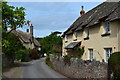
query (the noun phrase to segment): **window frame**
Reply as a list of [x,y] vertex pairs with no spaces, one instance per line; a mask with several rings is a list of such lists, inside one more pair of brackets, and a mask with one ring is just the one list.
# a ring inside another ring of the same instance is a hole
[[[104,24],[104,33],[100,36],[109,36],[110,34],[110,22],[109,21],[105,21]],[[107,28],[106,26],[107,24]]]
[[85,31],[85,35],[86,33],[84,40],[88,40],[89,38],[89,28],[86,28]]
[[76,30],[73,35],[73,37],[74,35],[73,40],[76,41],[78,37],[78,32]]
[[[94,51],[93,53],[93,48],[88,49],[89,51],[89,60],[92,61],[93,61],[94,57],[93,58]],[[92,55],[91,53],[92,51]]]
[[104,27],[105,33],[103,34],[107,34],[110,33],[110,22],[109,21],[105,21],[104,23]]
[[111,53],[112,55],[112,48],[104,48],[105,52],[105,59],[108,64],[108,58],[109,60]]
[[68,41],[68,35],[65,35],[65,41]]

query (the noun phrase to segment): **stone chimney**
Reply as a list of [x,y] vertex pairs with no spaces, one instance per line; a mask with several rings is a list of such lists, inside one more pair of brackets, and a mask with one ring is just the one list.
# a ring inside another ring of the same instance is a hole
[[81,6],[82,10],[81,9],[80,14],[81,16],[85,14],[84,7],[85,6]]
[[33,37],[33,27],[31,23],[30,29],[30,33]]

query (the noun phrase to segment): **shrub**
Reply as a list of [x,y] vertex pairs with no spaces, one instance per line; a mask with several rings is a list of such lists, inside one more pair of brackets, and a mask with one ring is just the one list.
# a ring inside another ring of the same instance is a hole
[[111,55],[109,59],[109,65],[113,72],[113,76],[115,80],[120,78],[120,52],[116,52],[112,54]]
[[16,59],[19,60],[21,59],[21,61],[29,61],[29,56],[30,50],[25,49],[21,49],[16,52],[17,54],[16,55]]
[[[26,48],[23,45],[17,36],[12,33],[7,34],[7,33],[2,33],[3,36],[2,36],[2,52],[3,52],[9,61],[10,63],[14,63],[14,60],[16,60],[18,58],[18,56],[23,56],[21,55],[21,50],[25,50]],[[20,53],[20,54],[19,53]],[[20,58],[20,57],[19,57]],[[21,58],[22,58],[22,57]]]
[[70,58],[71,60],[71,55],[66,55],[65,57],[64,55],[64,60],[65,66],[66,64],[70,65],[71,63]]
[[40,56],[38,50],[34,48],[34,49],[31,50],[30,58],[34,59],[38,59]]
[[53,69],[54,69],[54,67],[51,61],[50,62],[50,57],[47,56],[45,62],[47,65]]

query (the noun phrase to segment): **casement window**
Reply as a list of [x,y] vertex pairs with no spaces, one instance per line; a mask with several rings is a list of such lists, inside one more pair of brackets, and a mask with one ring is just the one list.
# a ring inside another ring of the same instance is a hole
[[78,34],[77,30],[75,33],[74,31],[74,40],[77,40]]
[[88,27],[85,31],[86,35],[84,39],[84,40],[88,40],[89,38],[89,31]]
[[78,32],[76,30],[75,35],[76,40],[78,36]]
[[89,49],[89,60],[91,60],[92,62],[93,58],[93,49]]
[[105,21],[104,24],[105,34],[110,33],[110,22],[109,21]]
[[109,21],[105,21],[104,24],[104,34],[100,35],[102,36],[106,36],[110,35],[110,22]]
[[65,41],[68,41],[68,35],[65,35]]
[[105,52],[106,58],[106,62],[108,62],[108,60],[112,52],[112,48],[105,48]]
[[85,37],[89,38],[89,30],[87,28],[87,33],[86,31],[87,36]]

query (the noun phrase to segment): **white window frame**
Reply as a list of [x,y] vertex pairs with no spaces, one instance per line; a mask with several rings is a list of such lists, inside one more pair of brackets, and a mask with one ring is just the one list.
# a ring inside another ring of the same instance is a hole
[[76,30],[74,33],[75,39],[79,38],[78,37],[78,32]]
[[110,33],[110,22],[109,21],[105,21],[104,23],[104,27],[105,33],[104,34]]
[[92,61],[93,61],[93,49],[92,48],[87,50],[89,50],[89,60]]
[[105,53],[106,57],[105,57],[107,64],[108,62],[108,60],[112,52],[112,48],[105,48]]
[[89,29],[87,29],[89,28],[85,29],[86,36],[85,37],[85,38],[89,38]]
[[68,41],[68,35],[65,35],[65,41]]

